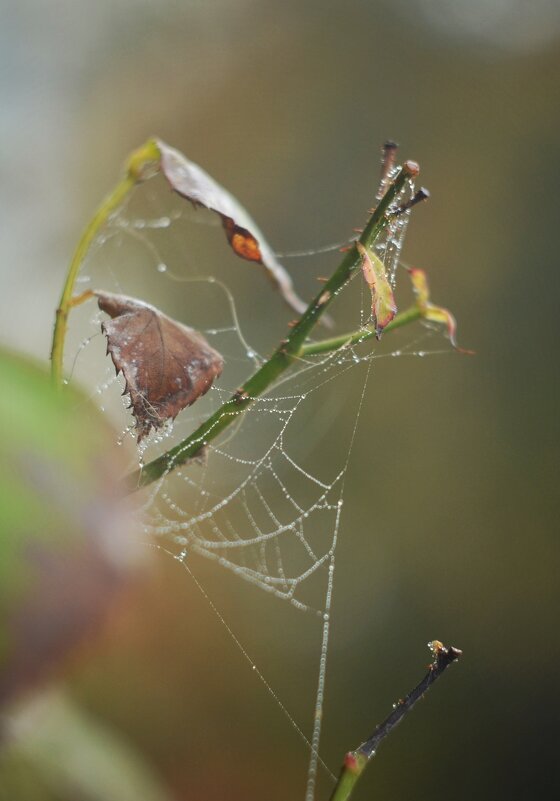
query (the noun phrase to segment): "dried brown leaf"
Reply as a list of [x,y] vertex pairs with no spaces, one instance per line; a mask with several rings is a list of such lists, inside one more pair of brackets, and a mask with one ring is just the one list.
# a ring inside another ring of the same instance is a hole
[[200,167],[188,159],[179,151],[158,139],[155,140],[161,156],[160,168],[174,191],[197,206],[203,206],[221,217],[223,226],[229,243],[235,253],[242,258],[259,263],[263,266],[289,306],[300,314],[305,311],[307,304],[296,294],[291,277],[284,267],[279,263],[273,251],[255,222],[246,210],[231,194]]
[[132,412],[135,418],[138,443],[154,428],[160,428],[167,420],[174,419],[181,410],[190,405],[207,392],[213,382],[222,373],[223,357],[212,348],[201,334],[167,316],[153,306],[125,296],[96,291],[99,308],[113,318],[102,323],[102,330],[107,338],[107,348],[117,372],[122,372],[125,380],[125,392],[130,395]]

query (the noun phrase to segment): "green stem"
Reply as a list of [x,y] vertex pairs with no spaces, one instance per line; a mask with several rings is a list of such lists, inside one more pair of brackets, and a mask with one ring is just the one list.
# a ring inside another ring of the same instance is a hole
[[58,386],[62,384],[64,346],[69,312],[73,305],[72,300],[76,279],[91,244],[99,232],[132,189],[144,176],[146,166],[159,159],[159,152],[154,142],[150,139],[147,143],[132,153],[126,165],[125,174],[113,190],[103,201],[84,231],[72,258],[56,315],[51,352],[51,373],[53,381]]
[[[304,345],[301,349],[299,355],[303,357],[331,352],[345,346],[354,345],[376,336],[376,331],[374,327],[368,326],[360,330],[328,339],[322,340]],[[384,327],[383,334],[399,328],[421,318],[422,312],[418,306],[413,306],[397,314],[393,320]]]
[[332,793],[330,801],[348,801],[360,777],[381,743],[412,709],[417,702],[422,698],[434,682],[440,677],[450,664],[458,660],[462,653],[459,649],[452,647],[446,648],[440,641],[433,641],[430,645],[434,658],[427,673],[420,683],[402,699],[393,705],[393,710],[385,720],[377,726],[372,735],[355,750],[348,753],[345,758],[338,781]]
[[[305,341],[320,318],[342,288],[361,265],[361,257],[354,245],[345,256],[337,269],[311,302],[301,318],[271,356],[237,392],[187,438],[161,456],[150,462],[127,478],[127,482],[132,490],[148,485],[195,456],[207,443],[214,439],[241,414],[300,356],[305,347]],[[359,241],[366,247],[371,248],[390,220],[388,212],[392,204],[407,182],[418,173],[418,167],[413,161],[405,163],[370,218]]]

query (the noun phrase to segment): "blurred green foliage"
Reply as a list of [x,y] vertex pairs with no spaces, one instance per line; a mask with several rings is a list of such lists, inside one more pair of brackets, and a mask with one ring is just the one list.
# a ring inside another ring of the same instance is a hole
[[104,617],[115,595],[127,577],[129,570],[140,562],[139,548],[118,489],[122,463],[115,453],[109,427],[77,390],[56,391],[46,371],[14,354],[0,352],[0,437],[3,446],[0,455],[0,566],[1,597],[0,704],[9,702],[52,670],[91,633],[92,628]]

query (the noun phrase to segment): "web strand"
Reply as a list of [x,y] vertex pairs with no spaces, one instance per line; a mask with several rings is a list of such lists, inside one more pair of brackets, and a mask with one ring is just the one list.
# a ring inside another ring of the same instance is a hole
[[[185,560],[186,554],[174,554],[161,546],[153,545],[152,546],[178,561],[191,578],[198,590],[217,618],[237,648],[274,701],[308,749],[312,750],[312,745],[299,726],[289,711],[280,699],[229,625],[193,572]],[[316,760],[334,784],[338,780],[336,776],[319,756]]]
[[352,431],[343,471],[332,548],[329,561],[327,589],[325,601],[321,647],[312,739],[312,746],[308,768],[307,783],[305,801],[314,801],[319,753],[323,715],[328,649],[330,630],[330,620],[334,583],[335,561],[335,551],[337,546],[347,473],[366,393],[371,367],[371,362],[369,362],[367,368]]

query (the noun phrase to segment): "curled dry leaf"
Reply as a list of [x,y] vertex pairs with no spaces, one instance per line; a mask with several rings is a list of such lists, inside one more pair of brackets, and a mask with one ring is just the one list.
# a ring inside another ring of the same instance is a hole
[[154,428],[160,428],[168,419],[174,419],[181,410],[190,405],[207,392],[214,380],[222,373],[223,357],[210,346],[201,334],[170,318],[154,307],[135,299],[96,290],[99,308],[113,319],[102,323],[102,330],[107,338],[107,348],[117,372],[122,372],[125,380],[125,392],[130,395],[132,412],[135,418],[138,443]]
[[391,286],[387,278],[385,267],[380,258],[375,254],[371,248],[366,249],[358,240],[356,246],[362,260],[362,271],[364,278],[370,289],[372,297],[372,312],[377,338],[379,339],[384,329],[395,316],[397,309]]
[[179,151],[156,138],[155,142],[160,154],[160,168],[173,190],[196,206],[202,206],[220,216],[229,243],[235,253],[242,258],[261,264],[290,307],[302,315],[308,305],[296,294],[290,275],[280,263],[253,219],[246,210],[231,194],[200,167],[188,159]]

